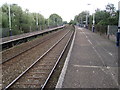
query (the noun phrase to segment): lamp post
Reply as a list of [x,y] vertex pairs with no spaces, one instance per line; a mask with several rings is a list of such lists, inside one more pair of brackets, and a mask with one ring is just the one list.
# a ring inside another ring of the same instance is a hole
[[[88,28],[88,12],[86,12],[86,28]],[[87,4],[88,6],[92,4]]]
[[48,29],[49,27],[49,16],[48,18]]
[[82,15],[81,18],[81,28],[83,26],[82,19]]
[[9,17],[9,36],[12,36],[11,25],[11,15],[10,8],[10,4],[8,5]]
[[[93,20],[92,20],[92,32],[94,32],[95,31],[95,12],[93,12]],[[93,6],[93,5],[92,5]],[[93,7],[92,7],[93,8]]]
[[86,12],[86,28],[88,28],[88,12]]
[[41,16],[42,18],[41,11],[39,11],[40,15],[40,19],[39,24],[40,22],[40,30],[42,30],[42,20]]
[[92,30],[94,33],[95,25],[94,27],[95,23],[95,14],[93,12],[93,19]]
[[38,17],[36,12],[36,30],[38,30]]
[[58,26],[58,22],[57,24],[58,21],[56,17],[55,20],[56,26]]

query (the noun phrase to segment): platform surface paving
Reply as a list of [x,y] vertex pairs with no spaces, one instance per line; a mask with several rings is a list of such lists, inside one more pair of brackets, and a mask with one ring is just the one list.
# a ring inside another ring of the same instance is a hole
[[114,43],[108,40],[103,38],[97,34],[85,29],[78,27],[76,27],[76,34],[75,39],[70,57],[70,59],[68,63],[67,69],[65,74],[64,77],[61,88],[117,88],[119,87],[118,80],[118,59],[117,61],[118,52],[117,48]]

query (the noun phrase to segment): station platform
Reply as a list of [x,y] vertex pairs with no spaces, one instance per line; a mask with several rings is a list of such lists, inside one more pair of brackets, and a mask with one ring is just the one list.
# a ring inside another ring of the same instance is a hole
[[41,34],[52,31],[55,31],[53,30],[64,28],[66,26],[61,26],[57,27],[44,30],[36,31],[28,33],[26,33],[18,35],[8,37],[2,38],[2,42],[0,44],[4,44],[7,43],[21,39],[27,38],[33,36]]
[[[83,90],[85,90],[81,88],[103,88],[99,90],[105,90],[105,88],[111,88],[113,90],[119,90],[118,73],[118,47],[116,47],[115,43],[112,42],[102,37],[97,34],[92,32],[89,30],[75,26],[75,33],[71,47],[68,54],[65,62],[60,76],[58,82],[56,86],[56,88],[80,88]],[[93,90],[95,89],[90,89]]]

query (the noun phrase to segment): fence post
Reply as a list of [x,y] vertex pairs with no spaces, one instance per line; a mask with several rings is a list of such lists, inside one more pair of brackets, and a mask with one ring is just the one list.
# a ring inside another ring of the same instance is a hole
[[107,30],[107,34],[109,40],[110,30],[110,26],[108,24]]

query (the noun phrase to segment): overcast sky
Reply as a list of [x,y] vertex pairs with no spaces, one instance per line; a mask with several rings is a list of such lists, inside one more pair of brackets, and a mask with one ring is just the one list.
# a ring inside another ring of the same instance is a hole
[[[48,18],[50,14],[55,13],[56,13],[62,17],[63,19],[64,20],[69,22],[72,19],[74,19],[74,16],[78,14],[82,11],[87,10],[91,12],[89,13],[93,13],[96,8],[98,8],[102,10],[105,9],[105,5],[108,5],[106,4],[111,3],[115,5],[116,9],[118,9],[118,3],[120,0],[0,0],[0,6],[4,4],[4,3],[13,4],[13,3],[17,4],[22,7],[23,10],[28,9],[29,9],[30,12],[38,12],[42,14],[45,18]],[[87,5],[87,4],[91,4],[92,5]]]

